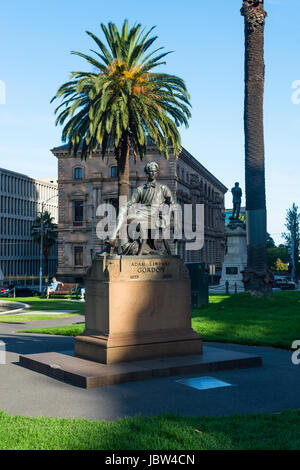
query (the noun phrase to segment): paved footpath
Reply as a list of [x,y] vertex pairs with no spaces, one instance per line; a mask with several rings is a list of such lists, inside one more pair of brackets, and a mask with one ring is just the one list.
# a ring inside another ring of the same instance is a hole
[[73,338],[69,337],[16,333],[18,330],[44,326],[66,325],[83,321],[81,316],[76,317],[23,323],[0,323],[0,340],[5,341],[7,350],[7,363],[0,366],[0,409],[10,413],[32,416],[79,417],[112,420],[120,417],[138,415],[155,415],[163,412],[185,415],[214,416],[269,412],[276,412],[291,408],[300,408],[300,365],[296,366],[291,363],[291,352],[269,348],[209,343],[215,347],[257,354],[263,356],[263,367],[259,368],[217,372],[205,374],[232,384],[234,386],[205,390],[197,390],[177,382],[181,377],[173,377],[129,383],[88,390],[75,387],[21,367],[17,364],[19,354],[70,350],[73,346]]

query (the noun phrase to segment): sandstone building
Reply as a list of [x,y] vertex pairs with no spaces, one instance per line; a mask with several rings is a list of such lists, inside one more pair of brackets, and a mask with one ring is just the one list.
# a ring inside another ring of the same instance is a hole
[[[95,233],[95,228],[97,224],[96,209],[100,203],[107,202],[115,203],[117,199],[117,168],[115,158],[111,150],[103,160],[100,151],[96,151],[91,159],[83,160],[69,156],[67,144],[51,150],[58,160],[59,223],[58,228],[58,269],[57,274],[59,279],[83,282],[85,273],[91,262],[92,253],[103,248],[103,242],[98,239]],[[169,186],[179,204],[205,204],[205,243],[202,250],[194,251],[186,251],[184,240],[178,244],[178,253],[186,261],[204,261],[207,265],[212,263],[220,270],[224,255],[224,198],[227,188],[187,151],[184,147],[178,157],[171,153],[168,161],[163,156],[159,154],[154,146],[148,146],[147,156],[143,161],[130,159],[130,191],[146,182],[146,176],[144,172],[144,165],[150,161],[155,161],[159,164],[160,170],[158,181]]]

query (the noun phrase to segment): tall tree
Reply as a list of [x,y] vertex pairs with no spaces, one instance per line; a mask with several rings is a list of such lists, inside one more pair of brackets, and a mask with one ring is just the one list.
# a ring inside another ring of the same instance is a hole
[[104,157],[109,146],[113,146],[118,168],[119,182],[119,196],[129,197],[129,159],[131,150],[135,158],[144,158],[149,138],[168,159],[168,148],[170,144],[177,155],[180,150],[180,136],[177,127],[182,124],[188,127],[188,119],[191,115],[189,97],[184,81],[177,76],[152,72],[157,67],[165,63],[162,59],[170,52],[161,52],[162,46],[148,52],[158,36],[151,37],[152,28],[146,32],[140,24],[135,24],[130,30],[126,19],[120,33],[115,24],[101,25],[107,44],[91,32],[86,32],[96,43],[97,51],[93,51],[95,57],[78,52],[71,52],[86,60],[94,71],[84,72],[77,71],[72,73],[70,81],[62,85],[53,99],[61,98],[62,102],[55,110],[58,115],[56,123],[64,126],[61,138],[69,143],[70,151],[75,157],[79,150],[82,157],[92,156],[94,150],[100,145]]
[[291,258],[293,262],[292,269],[296,269],[295,277],[299,279],[300,275],[300,227],[299,229],[300,221],[300,214],[298,211],[298,207],[294,202],[292,207],[287,210],[285,227],[287,228],[287,232],[282,234],[282,235],[286,242],[287,246],[290,251]]
[[248,262],[244,274],[244,289],[256,295],[272,294],[272,276],[267,267],[266,242],[266,212],[265,179],[264,139],[263,118],[263,105],[265,70],[264,59],[264,30],[266,13],[263,0],[244,0],[241,12],[245,22],[245,92],[244,115],[245,145],[245,166],[247,226],[247,235]]
[[266,245],[267,249],[270,248],[275,248],[276,246],[274,240],[268,232],[266,234]]
[[[43,271],[48,277],[48,261],[51,249],[55,244],[57,239],[57,235],[56,224],[54,223],[54,219],[48,211],[46,211],[42,214],[39,214],[36,218],[32,227],[31,231],[31,235],[33,239],[36,243],[40,245],[41,241],[41,230],[43,230]],[[42,226],[42,219],[43,221],[43,229]]]

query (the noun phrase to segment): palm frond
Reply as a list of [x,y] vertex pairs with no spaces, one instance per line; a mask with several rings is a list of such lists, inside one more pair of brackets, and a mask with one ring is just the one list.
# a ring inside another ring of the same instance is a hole
[[86,31],[99,49],[91,50],[93,56],[75,51],[71,53],[84,59],[89,66],[96,68],[96,71],[77,71],[72,73],[69,81],[61,86],[51,101],[58,99],[62,101],[55,109],[57,125],[63,125],[62,140],[68,142],[71,154],[76,155],[78,151],[84,159],[100,145],[103,158],[109,146],[113,146],[116,157],[120,158],[121,153],[120,146],[124,145],[124,136],[128,134],[135,158],[143,158],[146,154],[148,138],[157,146],[158,151],[168,157],[170,145],[177,154],[181,149],[179,128],[182,124],[187,127],[191,112],[190,98],[184,81],[179,77],[168,74],[155,72],[155,68],[165,64],[164,58],[173,51],[163,51],[163,46],[151,50],[158,37],[152,34],[154,27],[144,28],[137,22],[129,29],[128,20],[124,20],[120,33],[114,22],[100,25],[105,38],[104,42],[90,31]]

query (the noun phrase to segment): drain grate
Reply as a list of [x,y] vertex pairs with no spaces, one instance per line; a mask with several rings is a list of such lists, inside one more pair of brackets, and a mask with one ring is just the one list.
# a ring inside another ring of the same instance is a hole
[[226,387],[231,386],[233,385],[215,378],[206,376],[207,377],[200,377],[184,379],[177,380],[176,382],[190,387],[199,390],[204,390],[222,387]]

